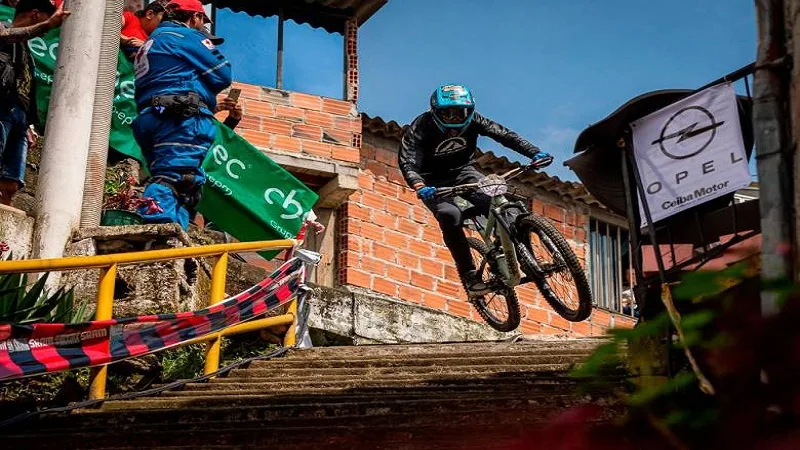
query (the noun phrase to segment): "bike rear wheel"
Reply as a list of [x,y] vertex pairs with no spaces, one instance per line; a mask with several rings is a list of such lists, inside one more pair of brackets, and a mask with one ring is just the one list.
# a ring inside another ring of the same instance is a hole
[[503,332],[509,332],[514,330],[519,326],[521,318],[519,302],[515,290],[502,283],[492,271],[487,258],[488,249],[485,243],[477,238],[469,237],[468,241],[473,255],[474,262],[482,281],[492,288],[492,292],[478,296],[470,296],[470,301],[487,324],[496,330]]
[[[521,255],[520,260],[524,272],[533,279],[544,298],[558,314],[568,321],[579,322],[589,317],[592,310],[592,297],[586,274],[573,250],[560,232],[545,218],[533,215],[529,215],[519,218],[516,227],[519,240],[534,259],[532,262],[526,255]],[[533,262],[540,268],[538,272]]]

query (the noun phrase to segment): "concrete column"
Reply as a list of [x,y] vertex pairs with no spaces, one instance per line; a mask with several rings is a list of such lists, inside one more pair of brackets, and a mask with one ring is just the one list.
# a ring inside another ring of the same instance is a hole
[[[784,1],[780,0],[757,0],[756,5],[759,40],[756,65],[763,67],[755,73],[753,91],[753,120],[758,173],[760,181],[760,205],[762,240],[762,278],[768,283],[793,277],[792,260],[787,248],[792,248],[791,212],[793,204],[791,179],[792,165],[787,149],[791,148],[788,104],[790,97],[786,80],[787,69],[775,63],[787,56]],[[779,312],[778,293],[773,290],[763,290],[761,296],[762,313],[766,318]]]
[[43,258],[61,257],[72,232],[77,228],[80,217],[87,162],[104,19],[105,0],[68,0],[65,7],[72,12],[62,26],[58,56],[49,108],[36,197],[36,220],[33,248],[34,257]]

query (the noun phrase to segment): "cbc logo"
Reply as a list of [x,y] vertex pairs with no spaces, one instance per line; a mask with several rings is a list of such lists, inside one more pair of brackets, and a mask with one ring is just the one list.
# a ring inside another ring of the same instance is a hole
[[[268,205],[273,205],[278,204],[285,210],[285,214],[281,214],[281,218],[287,220],[299,219],[304,213],[302,205],[295,198],[297,191],[293,189],[287,194],[278,188],[272,187],[267,189],[264,194],[264,198]],[[215,145],[212,150],[214,160],[219,166],[223,166],[228,177],[235,180],[240,179],[242,173],[249,168],[239,159],[231,158],[226,148],[221,145]]]

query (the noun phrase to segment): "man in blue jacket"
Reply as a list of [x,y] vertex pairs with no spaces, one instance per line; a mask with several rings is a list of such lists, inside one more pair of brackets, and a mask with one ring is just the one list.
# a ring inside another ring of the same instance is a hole
[[151,175],[143,196],[154,199],[159,208],[142,206],[138,211],[148,223],[179,223],[185,230],[200,199],[201,188],[207,179],[201,165],[216,136],[213,112],[216,107],[216,95],[232,84],[231,65],[213,44],[212,39],[204,30],[204,25],[210,22],[199,0],[172,0],[167,6],[166,20],[154,31],[138,53],[135,60],[136,82],[136,101],[139,114],[133,125],[135,137],[147,161]]

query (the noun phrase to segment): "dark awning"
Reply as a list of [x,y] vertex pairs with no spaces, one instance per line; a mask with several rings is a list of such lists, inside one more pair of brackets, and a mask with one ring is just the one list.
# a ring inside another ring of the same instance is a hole
[[[563,164],[573,170],[589,192],[610,210],[623,216],[627,216],[626,200],[622,169],[622,153],[617,144],[626,126],[630,123],[692,94],[697,91],[684,89],[680,90],[659,90],[640,95],[627,102],[605,118],[584,130],[578,137],[574,149],[576,155]],[[752,124],[752,102],[748,97],[739,96],[740,121],[748,160],[751,154],[754,142]],[[716,210],[728,204],[732,198],[733,193],[696,207],[704,211]]]
[[277,16],[282,8],[285,18],[292,20],[299,24],[307,24],[316,28],[322,28],[331,33],[343,33],[345,22],[350,19],[355,19],[360,26],[389,1],[386,0],[238,0],[202,0],[206,4],[213,4],[219,8],[228,8],[236,12],[244,12],[250,15],[258,15],[266,17]]

